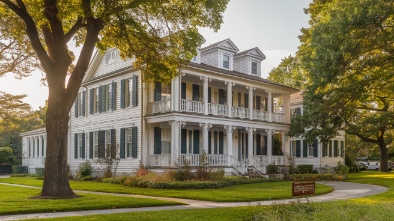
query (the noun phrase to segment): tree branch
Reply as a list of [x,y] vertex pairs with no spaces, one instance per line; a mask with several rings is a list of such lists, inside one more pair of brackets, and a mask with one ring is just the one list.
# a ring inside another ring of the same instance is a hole
[[82,17],[78,17],[78,19],[71,29],[65,34],[65,38],[66,42],[69,42],[71,40],[72,36],[74,36],[77,31],[82,27],[84,27],[83,22],[83,21]]

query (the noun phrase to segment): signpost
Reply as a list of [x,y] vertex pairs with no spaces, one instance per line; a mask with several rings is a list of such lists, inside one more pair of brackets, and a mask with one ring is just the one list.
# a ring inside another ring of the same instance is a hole
[[293,198],[295,196],[312,195],[315,194],[315,182],[307,182],[297,183],[293,182],[292,185],[292,194]]

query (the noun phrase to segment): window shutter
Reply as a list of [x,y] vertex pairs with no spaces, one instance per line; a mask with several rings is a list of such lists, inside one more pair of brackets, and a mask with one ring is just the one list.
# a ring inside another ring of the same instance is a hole
[[181,154],[186,154],[187,136],[187,130],[185,129],[181,129]]
[[111,158],[114,159],[116,158],[116,133],[115,135],[116,131],[115,129],[111,129]]
[[261,144],[260,146],[261,142],[261,136],[260,134],[256,134],[256,155],[261,155]]
[[192,87],[193,92],[192,99],[193,100],[195,101],[199,101],[200,96],[199,93],[199,85],[193,84]]
[[78,135],[76,132],[74,135],[74,158],[77,159],[78,157]]
[[116,86],[116,82],[112,82],[112,102],[111,106],[112,110],[116,110],[116,91],[117,93]]
[[338,141],[336,140],[334,140],[334,157],[337,157],[338,155]]
[[308,150],[307,141],[305,140],[303,140],[303,157],[308,157]]
[[214,150],[212,152],[213,154],[217,154],[218,139],[217,131],[214,131]]
[[103,112],[103,107],[102,109],[103,105],[103,99],[104,101],[103,96],[103,86],[99,86],[99,92],[98,96],[99,94],[98,103],[99,101],[98,109],[99,113]]
[[264,136],[264,147],[262,155],[263,153],[263,155],[267,155],[268,143],[268,141],[267,136]]
[[261,97],[260,96],[256,96],[256,108],[257,110],[261,110]]
[[186,99],[186,84],[187,83],[183,82],[181,84],[181,99]]
[[120,93],[121,91],[120,98],[120,108],[123,109],[125,108],[125,80],[123,80],[125,79],[121,80],[121,88]]
[[154,154],[161,154],[161,131],[160,127],[154,127]]
[[162,90],[161,84],[160,82],[156,82],[155,86],[154,95],[154,101],[159,101],[161,100],[161,96]]
[[93,132],[89,132],[89,159],[93,159],[93,150],[94,152],[93,147],[94,137]]
[[224,105],[225,99],[225,94],[223,89],[220,89],[218,90],[219,94],[218,92],[219,96],[219,104],[220,104]]
[[332,157],[332,140],[329,140],[329,157]]
[[208,103],[211,103],[211,87],[208,87]]
[[86,100],[86,91],[83,91],[82,94],[82,116],[85,116]]
[[[133,76],[132,85],[132,106],[134,107],[138,106],[138,76]],[[161,92],[160,93],[161,95]]]
[[211,131],[208,131],[208,154],[212,154],[211,148],[212,150],[211,139],[211,133],[212,135]]
[[268,111],[268,98],[264,98],[265,105],[264,110],[267,111]]
[[322,143],[322,157],[323,157],[327,156],[327,143]]
[[75,116],[77,119],[78,115],[78,96],[79,98],[78,94],[77,96],[74,103],[74,108]]
[[238,107],[241,107],[241,94],[242,93],[238,92]]
[[296,157],[301,157],[301,140],[296,140]]
[[82,159],[85,159],[85,149],[86,151],[85,144],[85,133],[82,133]]
[[244,96],[244,108],[249,108],[249,95],[245,93]]
[[193,145],[193,154],[199,154],[199,132],[201,131],[197,130],[194,130],[193,133],[194,140]]
[[223,150],[223,140],[224,134],[221,130],[219,133],[219,154],[223,154],[224,153]]
[[94,106],[93,108],[94,102],[94,89],[90,89],[89,92],[89,112],[92,116],[93,112],[93,110]]
[[344,141],[341,141],[341,147],[340,156],[343,157],[344,151]]
[[316,138],[313,143],[314,155],[314,157],[318,157],[318,141]]
[[121,128],[120,131],[120,157],[121,159],[125,159],[125,128]]
[[132,127],[132,156],[133,158],[137,158],[137,143],[138,139],[137,134],[137,127]]
[[105,132],[103,129],[102,131],[98,131],[98,157],[101,158],[105,157]]

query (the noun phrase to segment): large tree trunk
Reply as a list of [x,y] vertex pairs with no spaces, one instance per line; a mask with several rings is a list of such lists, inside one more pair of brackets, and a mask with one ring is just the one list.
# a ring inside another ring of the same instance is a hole
[[383,172],[388,172],[388,152],[386,146],[384,142],[383,143],[379,142],[380,156],[380,171]]
[[41,196],[44,197],[67,198],[76,196],[71,189],[68,181],[67,158],[67,152],[68,146],[67,141],[68,133],[69,111],[70,108],[62,100],[60,95],[51,94],[49,98],[48,107],[46,116],[47,148],[45,166],[44,183],[42,189]]

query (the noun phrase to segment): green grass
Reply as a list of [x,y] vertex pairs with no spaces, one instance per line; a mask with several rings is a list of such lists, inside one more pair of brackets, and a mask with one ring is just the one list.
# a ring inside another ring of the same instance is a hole
[[82,197],[70,199],[31,199],[30,197],[39,195],[40,190],[38,189],[10,186],[0,184],[0,215],[11,214],[31,213],[48,212],[73,211],[80,210],[93,210],[98,209],[121,208],[128,208],[143,207],[156,206],[179,205],[179,203],[150,199],[145,199],[129,197],[113,196],[109,197],[104,195],[90,194],[78,194]]
[[[144,195],[179,198],[191,199],[220,202],[243,202],[276,199],[291,198],[291,182],[271,182],[250,184],[238,185],[216,189],[206,189],[202,190],[198,189],[181,190],[159,189],[142,188],[125,186],[117,184],[90,182],[86,181],[70,181],[71,189],[78,190],[119,193]],[[36,186],[42,186],[42,180],[38,180],[30,177],[12,177],[10,178],[0,179],[0,182],[3,182]],[[316,193],[319,194],[327,193],[332,191],[331,187],[323,185],[316,185]]]

